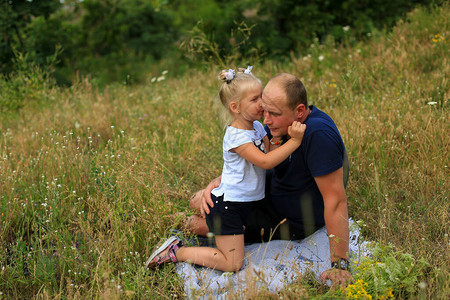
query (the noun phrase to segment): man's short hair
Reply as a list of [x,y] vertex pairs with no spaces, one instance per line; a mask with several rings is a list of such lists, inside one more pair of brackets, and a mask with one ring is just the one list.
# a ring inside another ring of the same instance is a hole
[[304,104],[308,108],[307,94],[306,90],[302,82],[295,76],[291,74],[285,73],[280,73],[271,78],[269,82],[274,82],[279,83],[280,87],[284,89],[287,99],[287,104],[289,108],[294,109],[300,104]]

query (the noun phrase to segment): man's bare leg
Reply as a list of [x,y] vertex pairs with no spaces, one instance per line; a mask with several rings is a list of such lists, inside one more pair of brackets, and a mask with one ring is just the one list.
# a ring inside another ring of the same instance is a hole
[[191,209],[192,209],[197,213],[188,218],[187,223],[187,227],[191,232],[200,236],[206,237],[206,236],[209,231],[209,229],[206,223],[206,219],[201,215],[200,210],[201,201],[202,195],[204,190],[200,190],[193,195],[189,201],[190,201],[189,205]]

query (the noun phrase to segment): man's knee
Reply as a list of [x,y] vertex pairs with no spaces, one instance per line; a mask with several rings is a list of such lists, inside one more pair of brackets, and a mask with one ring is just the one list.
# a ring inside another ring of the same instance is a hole
[[187,221],[187,226],[192,233],[202,236],[206,236],[209,231],[209,229],[206,223],[206,219],[199,217],[201,216],[195,215],[190,216]]
[[201,190],[197,192],[190,198],[189,203],[189,207],[192,209],[196,209],[196,210],[200,209],[202,193],[203,193],[203,190]]

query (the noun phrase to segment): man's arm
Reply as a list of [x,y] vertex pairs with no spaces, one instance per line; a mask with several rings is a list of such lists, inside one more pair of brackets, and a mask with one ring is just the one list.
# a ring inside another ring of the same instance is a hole
[[[348,217],[347,198],[343,182],[343,167],[329,174],[321,176],[315,177],[315,180],[324,200],[324,216],[330,244],[330,253],[331,263],[341,258],[348,259],[349,245],[349,228]],[[321,275],[321,279],[324,281],[328,279],[332,280],[334,285],[335,284],[345,285],[351,277],[350,271],[335,269],[331,269],[326,271]]]
[[205,217],[205,213],[209,215],[210,211],[209,207],[214,207],[214,204],[211,198],[211,191],[219,186],[221,182],[221,176],[219,176],[211,181],[208,185],[203,191],[201,199],[200,208],[200,212],[201,216]]

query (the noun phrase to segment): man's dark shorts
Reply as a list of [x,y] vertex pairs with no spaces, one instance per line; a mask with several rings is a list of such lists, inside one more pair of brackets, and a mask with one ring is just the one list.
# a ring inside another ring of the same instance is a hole
[[255,202],[245,202],[223,201],[223,196],[216,197],[211,193],[211,198],[214,204],[214,207],[210,207],[210,214],[206,214],[206,221],[210,232],[212,232],[217,235],[227,235],[244,234],[244,229],[246,226],[246,222],[251,212]]
[[246,243],[255,243],[264,241],[266,242],[272,240],[297,240],[305,238],[308,235],[301,230],[291,224],[287,220],[283,221],[285,218],[278,214],[275,210],[270,199],[266,195],[266,198],[260,201],[256,201],[248,218],[244,237]]
[[[324,222],[308,222],[309,226],[302,221],[297,220],[297,221],[285,219],[286,217],[279,213],[270,197],[271,195],[270,188],[271,176],[271,172],[267,172],[265,195],[264,200],[256,201],[248,218],[244,237],[246,243],[266,242],[272,240],[299,240],[305,238],[324,226]],[[299,216],[303,213],[289,201],[285,202],[281,199],[278,199],[274,202],[287,211],[294,209]],[[314,214],[313,210],[311,213]]]

